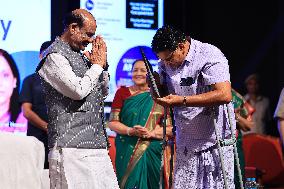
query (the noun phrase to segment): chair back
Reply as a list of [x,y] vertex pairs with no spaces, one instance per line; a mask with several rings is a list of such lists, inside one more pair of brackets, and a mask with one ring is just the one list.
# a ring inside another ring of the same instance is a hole
[[255,167],[265,172],[265,173],[262,178],[263,184],[268,183],[270,182],[280,174],[284,169],[283,161],[283,157],[281,145],[279,138],[268,136],[256,134],[248,134],[243,137],[243,147],[245,159],[245,163],[246,167]]

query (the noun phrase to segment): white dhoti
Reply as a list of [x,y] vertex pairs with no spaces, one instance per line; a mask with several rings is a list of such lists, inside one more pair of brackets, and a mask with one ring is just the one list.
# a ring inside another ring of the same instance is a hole
[[119,189],[117,180],[107,149],[87,149],[67,148],[57,149],[53,148],[49,154],[50,185],[51,189]]

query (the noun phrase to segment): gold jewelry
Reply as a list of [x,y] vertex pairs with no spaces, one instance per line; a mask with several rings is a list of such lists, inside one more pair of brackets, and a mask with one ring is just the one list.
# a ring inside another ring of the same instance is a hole
[[127,135],[130,136],[130,129],[132,128],[128,127],[127,130]]

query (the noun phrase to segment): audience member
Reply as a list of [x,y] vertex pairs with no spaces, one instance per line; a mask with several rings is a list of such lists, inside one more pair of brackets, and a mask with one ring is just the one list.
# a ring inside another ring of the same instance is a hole
[[[138,60],[133,63],[132,76],[133,85],[129,87],[122,86],[116,93],[112,106],[111,117],[109,124],[110,129],[111,129],[118,133],[115,143],[116,145],[116,172],[121,189],[137,188],[142,189],[154,188],[159,189],[160,173],[162,154],[162,145],[163,129],[161,121],[163,120],[164,108],[153,101],[146,80],[147,71],[144,62],[140,60]],[[167,120],[167,133],[170,134],[172,128],[170,119]],[[165,161],[166,166],[170,161]],[[163,169],[166,171],[169,169]]]
[[[44,144],[45,150],[45,163],[44,168],[48,169],[48,162],[47,127],[47,123],[48,121],[45,102],[44,99],[44,95],[39,74],[33,73],[25,78],[23,84],[22,89],[20,95],[20,100],[19,100],[22,105],[22,109],[24,114],[28,121],[28,125],[27,134],[29,136],[34,136]],[[43,51],[53,42],[49,41],[45,41],[41,46],[40,51],[40,58],[41,58]]]
[[253,75],[249,75],[245,81],[245,83],[247,90],[247,94],[244,96],[245,100],[255,109],[254,115],[253,113],[252,117],[255,124],[255,127],[252,127],[251,130],[242,134],[254,133],[263,134],[267,134],[267,128],[268,124],[271,119],[270,106],[269,99],[260,94],[259,87],[259,76],[255,74],[251,74]]

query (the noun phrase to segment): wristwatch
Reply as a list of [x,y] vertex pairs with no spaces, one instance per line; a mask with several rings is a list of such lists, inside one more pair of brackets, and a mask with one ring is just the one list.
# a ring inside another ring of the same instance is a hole
[[186,96],[183,96],[183,105],[186,106],[186,100],[187,100]]

